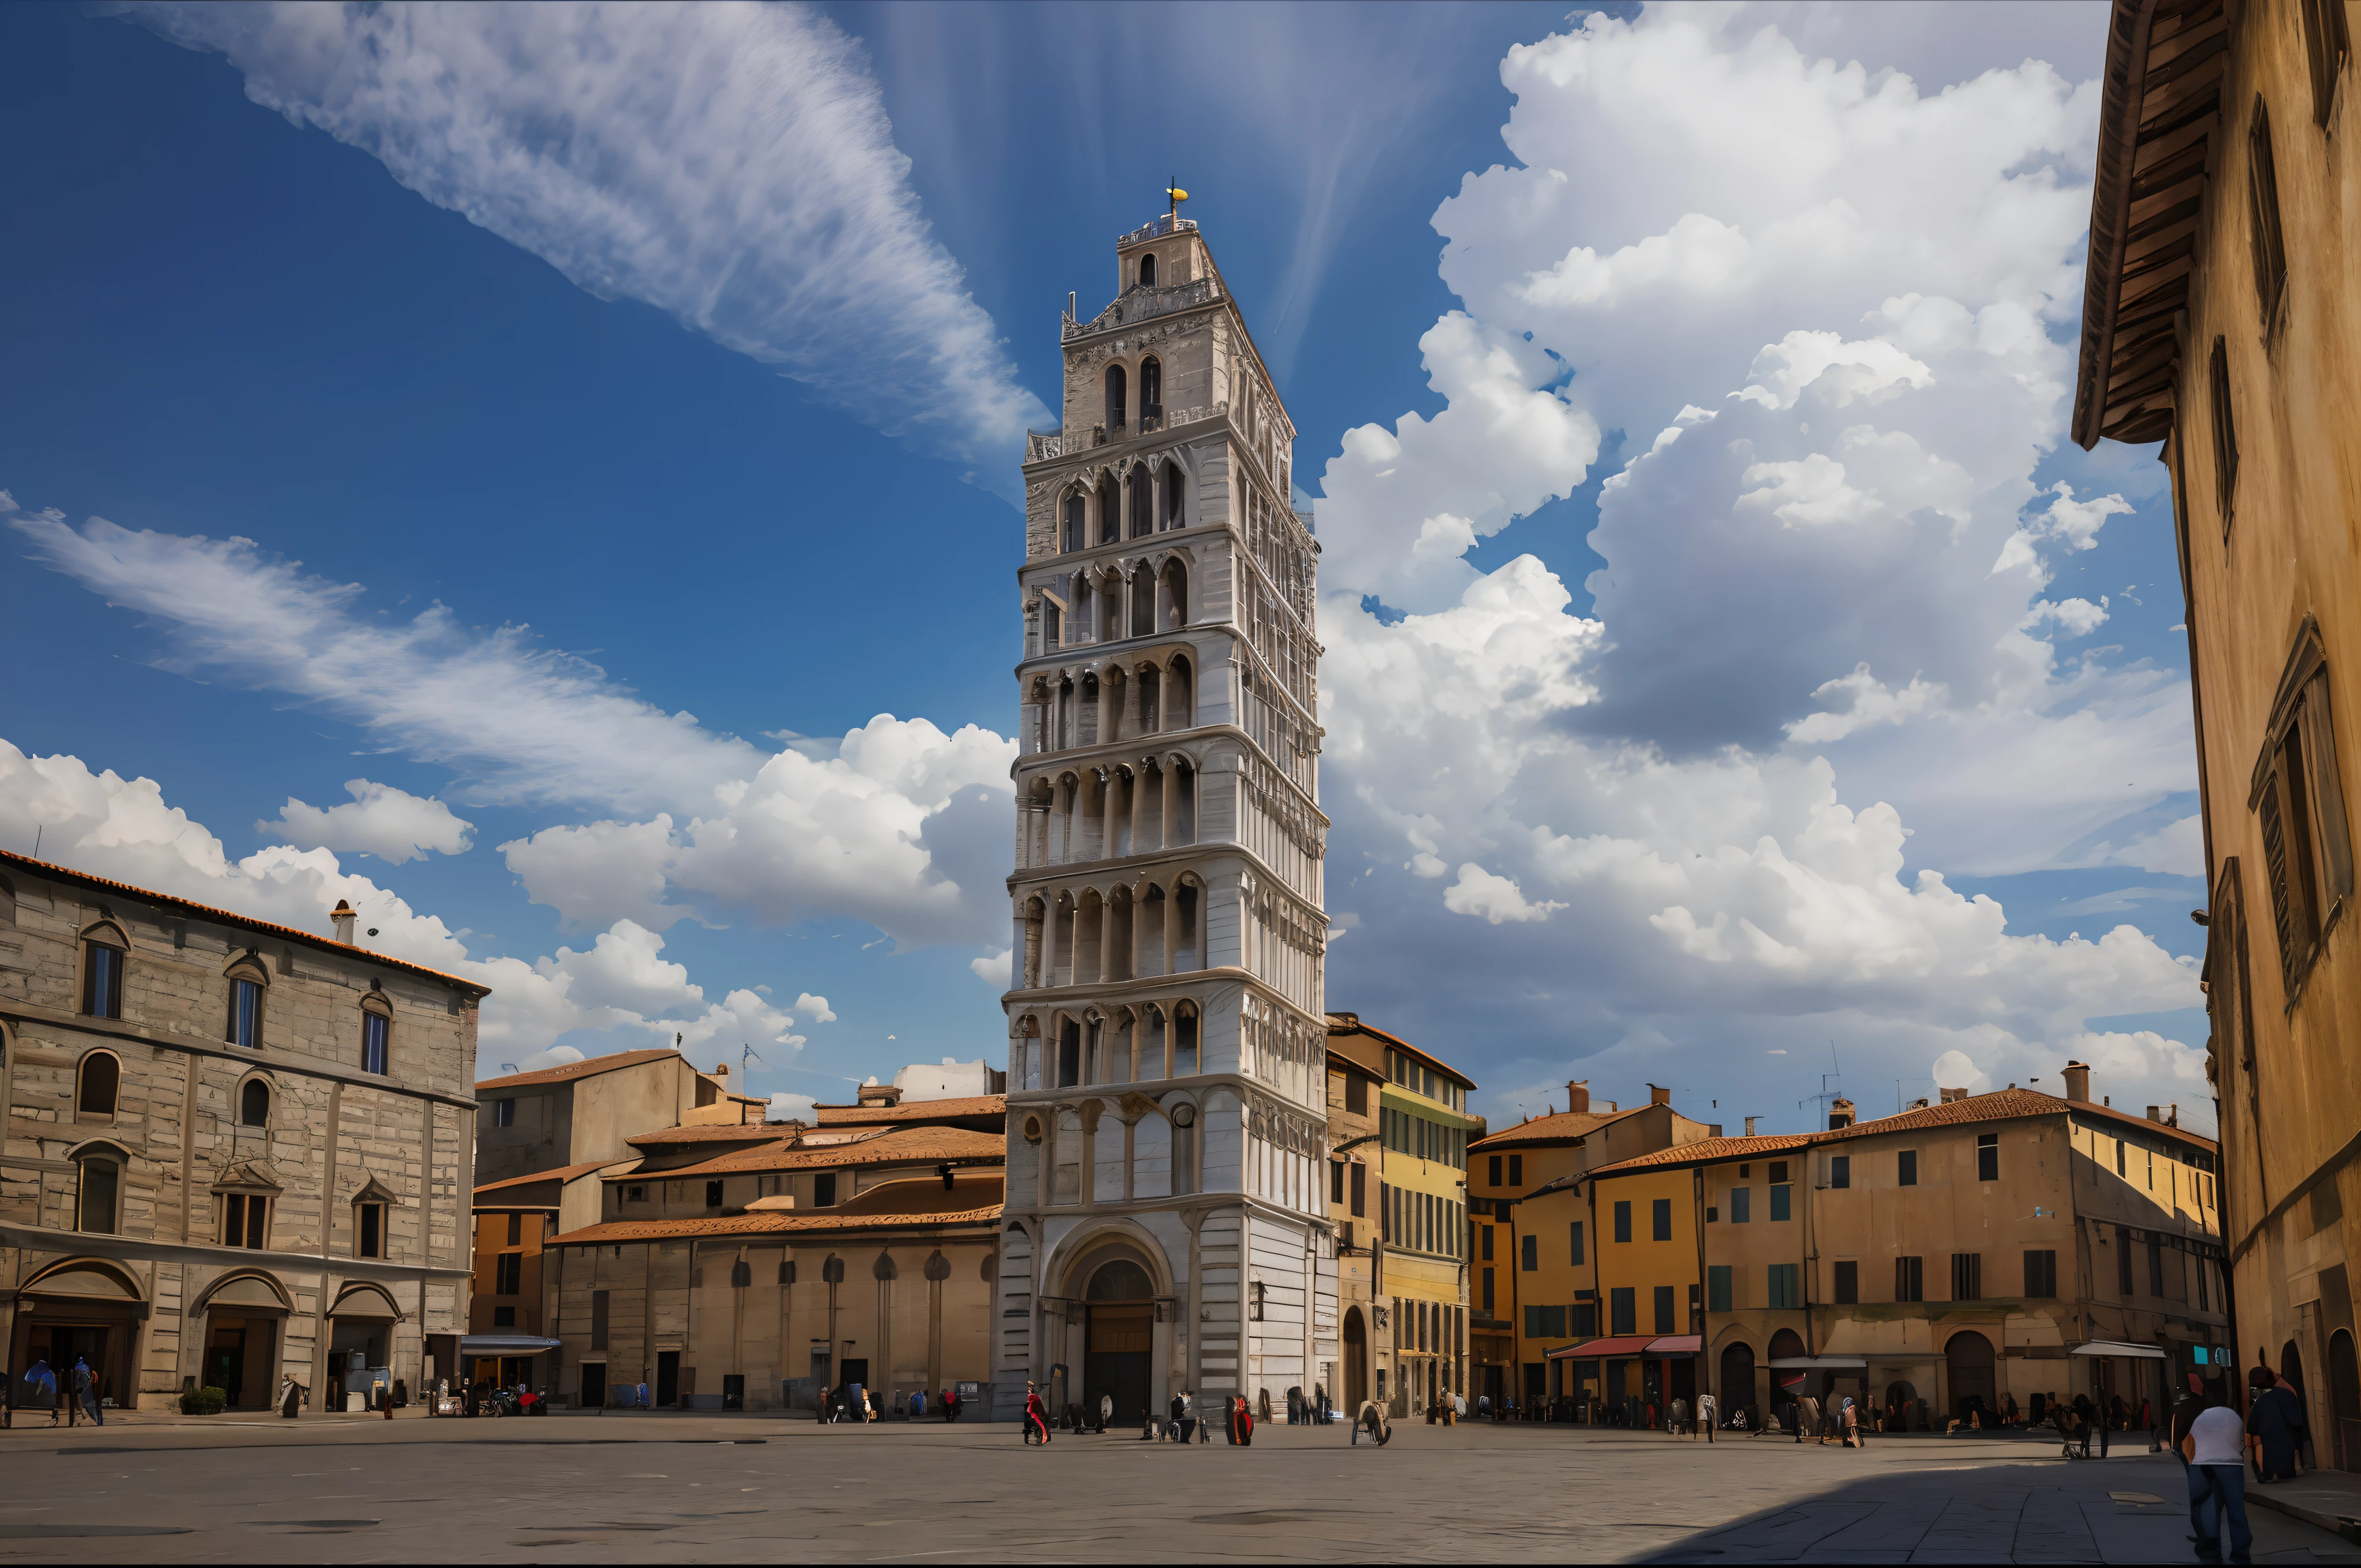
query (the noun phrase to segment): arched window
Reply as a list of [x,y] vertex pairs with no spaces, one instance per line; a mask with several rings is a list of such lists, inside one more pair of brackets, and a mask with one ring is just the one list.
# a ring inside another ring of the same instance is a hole
[[1158,428],[1161,420],[1161,364],[1154,356],[1144,357],[1140,368],[1140,391],[1139,395],[1141,428],[1143,433]]
[[93,1049],[82,1059],[78,1078],[75,1110],[80,1116],[112,1119],[117,1113],[120,1083],[120,1062],[113,1052]]
[[1098,493],[1099,526],[1098,543],[1111,543],[1120,540],[1121,514],[1118,485],[1115,477],[1111,475],[1102,479]]
[[1060,648],[1063,644],[1063,614],[1055,601],[1045,595],[1041,601],[1042,651],[1046,652]]
[[739,1288],[751,1287],[752,1275],[750,1264],[741,1259],[733,1263],[731,1266],[730,1283],[732,1288]]
[[1137,282],[1139,287],[1154,287],[1157,282],[1157,258],[1153,252],[1142,255],[1139,260],[1137,271]]
[[1129,634],[1135,637],[1149,635],[1154,631],[1154,606],[1155,578],[1151,568],[1144,563],[1135,569],[1130,585],[1130,603]]
[[382,1075],[388,1071],[390,1023],[390,1007],[374,996],[362,1003],[360,1066],[364,1073]]
[[88,1233],[111,1234],[118,1233],[122,1164],[122,1153],[110,1147],[98,1147],[75,1157],[78,1169],[76,1229]]
[[1177,465],[1168,460],[1163,466],[1162,491],[1163,499],[1162,517],[1159,531],[1171,531],[1184,526],[1181,471]]
[[1160,619],[1162,630],[1177,630],[1188,626],[1188,596],[1187,571],[1178,560],[1167,563],[1161,574]]
[[1127,384],[1126,372],[1120,364],[1109,367],[1105,379],[1105,429],[1111,440],[1126,428],[1126,397]]
[[85,934],[83,944],[83,974],[82,1011],[92,1017],[121,1018],[123,982],[128,944],[118,929],[111,926],[101,926]]
[[873,1277],[880,1281],[891,1281],[898,1278],[898,1267],[889,1253],[882,1250],[873,1266]]
[[[1153,531],[1154,507],[1152,471],[1144,464],[1134,466],[1129,477],[1128,537],[1135,538],[1146,536]],[[1152,369],[1155,362],[1150,359],[1146,369]],[[1145,370],[1142,382],[1148,384]]]
[[229,993],[225,1038],[227,1043],[246,1048],[258,1048],[262,1045],[264,1002],[267,981],[261,967],[249,961],[229,970]]
[[1164,728],[1170,729],[1193,728],[1193,694],[1191,672],[1188,661],[1184,658],[1175,660],[1167,673],[1163,705],[1165,719]]
[[1063,502],[1063,527],[1060,549],[1066,554],[1084,549],[1085,529],[1085,499],[1079,490]]
[[269,1127],[271,1109],[271,1095],[269,1084],[260,1079],[250,1079],[242,1087],[240,1093],[238,1122],[241,1126]]

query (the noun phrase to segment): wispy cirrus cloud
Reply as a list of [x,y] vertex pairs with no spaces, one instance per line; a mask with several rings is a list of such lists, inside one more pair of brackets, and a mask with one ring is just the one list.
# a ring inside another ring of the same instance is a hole
[[401,184],[544,259],[596,296],[642,300],[726,346],[781,370],[914,447],[965,465],[970,483],[1007,493],[1025,425],[1051,417],[1016,376],[994,323],[966,291],[961,268],[929,231],[861,44],[820,13],[797,4],[333,5],[258,1],[243,4],[137,4],[120,7],[173,42],[222,53],[244,74],[249,98],[378,157]]

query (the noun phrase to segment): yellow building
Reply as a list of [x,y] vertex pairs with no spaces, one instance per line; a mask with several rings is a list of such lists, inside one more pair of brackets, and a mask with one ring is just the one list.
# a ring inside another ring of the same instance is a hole
[[[1666,1089],[1651,1086],[1649,1102],[1625,1109],[1611,1102],[1595,1110],[1586,1081],[1568,1084],[1568,1111],[1533,1118],[1484,1138],[1471,1147],[1469,1166],[1476,1374],[1475,1393],[1533,1409],[1543,1401],[1604,1397],[1603,1389],[1620,1390],[1627,1375],[1619,1354],[1610,1368],[1598,1355],[1568,1356],[1572,1348],[1601,1338],[1611,1325],[1612,1297],[1599,1295],[1600,1221],[1583,1177],[1598,1167],[1719,1135],[1719,1126],[1691,1120],[1672,1109]],[[1656,1280],[1632,1272],[1656,1262],[1653,1240],[1614,1262],[1615,1288],[1633,1289],[1633,1320],[1653,1321]],[[1649,1203],[1651,1194],[1620,1200]],[[1610,1230],[1615,1211],[1604,1210]]]
[[[2092,1100],[2088,1068],[2068,1063],[2065,1098],[2015,1087],[1856,1123],[1850,1102],[1837,1101],[1829,1129],[1806,1135],[1707,1139],[1598,1169],[1590,1185],[1602,1226],[1620,1236],[1627,1201],[1631,1243],[1602,1240],[1600,1271],[1614,1330],[1657,1331],[1702,1264],[1704,1292],[1681,1332],[1702,1336],[1702,1375],[1728,1410],[1748,1408],[1754,1426],[1800,1395],[1856,1398],[1893,1424],[1939,1427],[1975,1403],[1995,1414],[2008,1398],[2028,1414],[2037,1396],[2091,1395],[2125,1419],[2164,1409],[2169,1391],[2219,1376],[2229,1357],[2212,1142],[2173,1125],[2161,1107],[2142,1117]],[[1684,1393],[1676,1361],[1664,1387]]]
[[2361,453],[2351,430],[2361,390],[2361,167],[2351,152],[2360,129],[2347,0],[2117,0],[2111,30],[2100,121],[2073,433],[2078,442],[2163,443],[2181,566],[2209,897],[2205,970],[2240,1350],[2263,1353],[2318,1411],[2322,1462],[2361,1470],[2361,1368],[2353,1271],[2361,1262],[2361,1082],[2349,1069],[2350,1043],[2361,1031],[2361,962],[2345,910],[2356,883],[2345,777],[2361,777],[2361,709],[2354,702],[2361,630],[2353,538],[2361,506]]
[[1466,1150],[1484,1124],[1466,1110],[1473,1081],[1416,1046],[1363,1024],[1354,1013],[1328,1014],[1330,1058],[1344,1056],[1380,1078],[1378,1129],[1383,1156],[1378,1193],[1373,1293],[1383,1319],[1378,1325],[1396,1374],[1389,1384],[1381,1364],[1374,1396],[1385,1399],[1396,1416],[1413,1416],[1466,1387],[1467,1333]]
[[1331,1051],[1327,1059],[1328,1094],[1329,1217],[1335,1234],[1337,1306],[1341,1365],[1330,1369],[1322,1385],[1336,1407],[1350,1416],[1383,1384],[1394,1384],[1389,1338],[1376,1334],[1383,1250],[1376,1242],[1374,1223],[1384,1182],[1385,1147],[1381,1129],[1383,1078],[1350,1057]]

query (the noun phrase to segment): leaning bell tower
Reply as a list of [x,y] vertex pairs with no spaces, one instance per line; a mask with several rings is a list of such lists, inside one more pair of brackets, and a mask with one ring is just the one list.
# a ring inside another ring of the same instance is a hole
[[1135,1423],[1184,1389],[1206,1399],[1336,1387],[1335,1261],[1325,1206],[1324,818],[1318,803],[1316,543],[1309,517],[1290,506],[1292,424],[1197,225],[1171,214],[1118,238],[1115,298],[1094,317],[1062,317],[1063,428],[1027,438],[1021,613],[1012,916],[1007,1190],[994,1353],[995,1410],[1012,1414],[1029,1379],[1057,1404],[1113,1401],[1118,1421]]

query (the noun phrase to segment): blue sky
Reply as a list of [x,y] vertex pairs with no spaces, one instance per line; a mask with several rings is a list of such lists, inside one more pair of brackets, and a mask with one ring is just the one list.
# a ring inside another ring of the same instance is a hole
[[[2047,341],[2025,364],[2070,356],[2091,105],[2104,8],[1773,10],[1682,23],[1625,8],[1580,25],[1558,7],[1197,8],[1184,30],[1165,12],[955,5],[725,14],[631,38],[638,83],[691,82],[703,119],[658,130],[545,31],[503,40],[550,100],[456,71],[495,131],[578,103],[529,187],[405,124],[399,70],[481,40],[423,10],[376,82],[307,77],[285,13],[158,10],[121,17],[32,4],[0,10],[0,52],[19,67],[0,181],[18,241],[1,253],[0,482],[19,510],[0,575],[0,641],[18,671],[0,727],[16,751],[158,785],[161,801],[102,798],[61,763],[0,780],[0,835],[21,849],[288,918],[362,876],[414,957],[483,969],[511,1008],[486,1065],[690,1033],[701,1056],[763,1055],[755,1088],[792,1093],[940,1056],[1003,1058],[992,958],[1008,835],[995,744],[1013,727],[1015,426],[1056,391],[1055,313],[1111,291],[1110,245],[1179,178],[1282,382],[1328,554],[1332,1007],[1356,1007],[1466,1065],[1509,1116],[1574,1075],[1797,1121],[1832,1041],[1865,1105],[1957,1050],[1978,1075],[2023,1079],[2080,1047],[2130,1094],[2191,1099],[2198,868],[2169,835],[2194,810],[2170,527],[2151,453],[2061,451],[2062,403],[1985,401],[1931,308],[1858,324],[1894,297],[1960,300],[1990,345],[2021,307]],[[1841,181],[1903,156],[1826,83],[1853,58],[1945,141],[1994,148],[1956,170],[1962,205],[1986,192],[1973,266],[1877,238],[1888,214]],[[1756,199],[1701,167],[1682,138],[1777,137],[1827,93],[1828,181]],[[1825,473],[1877,442],[1808,432],[1816,398],[1849,433],[1872,405],[1960,483],[1916,504]],[[1675,415],[1725,403],[1770,454],[1705,510]],[[1813,857],[1815,759],[1848,817],[1891,804],[1902,867]],[[1837,265],[1779,270],[1780,201],[1867,214]],[[1732,234],[1753,247],[1686,299],[1614,271],[1653,235],[1726,260]],[[734,115],[777,110],[807,139],[730,170]],[[302,843],[283,804],[349,805],[348,779],[401,792]],[[1746,573],[1714,567],[1707,516],[1768,520],[1730,550],[1776,549]],[[2005,935],[1928,900],[1920,871],[2005,906]],[[1466,545],[1433,565],[1409,543],[1435,517],[1466,520]],[[1777,962],[1715,950],[1714,918],[1776,938]],[[1481,735],[1406,723],[1395,710],[1491,715]],[[422,711],[437,690],[486,695],[464,724]],[[395,817],[434,843],[390,864],[380,842]],[[668,135],[690,176],[627,167]],[[841,834],[847,875],[796,858]],[[1588,692],[1532,708],[1522,693],[1562,679]],[[1987,573],[1995,543],[2023,533],[2023,561]],[[1684,860],[1738,880],[1672,886]]]

